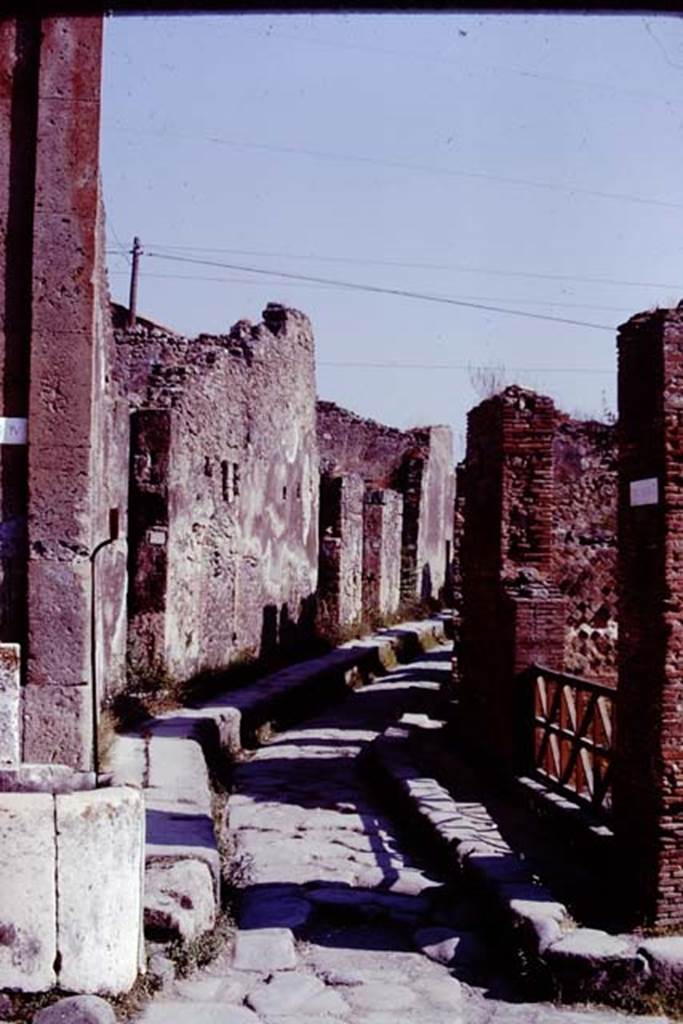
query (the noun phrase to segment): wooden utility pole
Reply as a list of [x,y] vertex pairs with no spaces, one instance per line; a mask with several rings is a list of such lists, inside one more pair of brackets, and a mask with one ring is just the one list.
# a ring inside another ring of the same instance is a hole
[[139,258],[143,253],[139,237],[135,236],[133,240],[131,271],[128,323],[129,328],[135,327],[136,323],[137,291],[139,266]]

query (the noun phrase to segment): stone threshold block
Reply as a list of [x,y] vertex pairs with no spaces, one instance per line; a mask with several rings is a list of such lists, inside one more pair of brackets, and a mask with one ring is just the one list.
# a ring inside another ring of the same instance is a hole
[[0,989],[39,992],[57,986],[67,992],[115,995],[129,991],[136,979],[141,962],[142,934],[142,890],[144,847],[144,805],[142,792],[128,787],[81,788],[90,781],[89,773],[72,772],[64,765],[25,765],[16,771],[16,790],[6,791],[11,781],[9,770],[2,773],[0,792],[0,892],[3,898],[0,931]]

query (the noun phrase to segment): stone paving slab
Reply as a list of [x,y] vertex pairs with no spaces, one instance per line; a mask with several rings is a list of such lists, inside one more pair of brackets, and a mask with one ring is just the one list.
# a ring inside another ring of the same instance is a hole
[[[210,870],[214,885],[214,915],[218,905],[220,866],[212,815],[212,795],[206,763],[206,751],[220,749],[233,756],[241,752],[250,735],[244,730],[268,722],[274,712],[280,713],[310,685],[326,686],[361,666],[366,677],[386,670],[384,665],[434,644],[443,634],[443,623],[435,619],[397,627],[387,636],[365,637],[360,644],[350,643],[326,655],[293,666],[197,706],[174,709],[144,724],[139,730],[117,737],[109,754],[109,767],[114,785],[133,785],[145,789],[147,813],[146,861],[150,872],[146,918],[150,922],[160,920],[159,871],[154,864],[186,860],[203,862]],[[279,794],[281,762],[301,758],[301,744],[315,742],[308,752],[310,758],[335,760],[355,754],[359,742],[371,739],[373,734],[361,731],[349,735],[332,728],[308,737],[305,730],[293,731],[290,743],[267,747],[259,767],[261,792],[270,786],[275,796]],[[197,934],[209,918],[204,899],[198,897],[196,886],[179,894],[179,901],[198,906],[197,914],[172,915],[180,933]],[[234,806],[235,830],[248,823],[259,829],[276,810],[262,806],[260,800]],[[316,823],[326,820],[330,828],[364,832],[363,820],[335,809],[315,809]],[[292,873],[292,882],[317,881],[325,860],[311,851]],[[355,871],[334,869],[335,857],[329,869],[336,881],[352,881]],[[240,853],[260,864],[261,851],[251,852],[246,836]],[[280,881],[281,868],[276,867],[263,880]],[[312,811],[302,809],[299,825],[307,824]],[[310,785],[302,778],[300,788],[304,794]],[[283,822],[273,819],[272,826],[282,830]],[[273,761],[272,775],[268,775],[268,760]],[[357,862],[362,866],[362,851],[358,851]],[[387,660],[386,649],[391,648],[392,656]]]
[[[451,652],[444,647],[407,670],[401,669],[394,689],[389,678],[360,690],[299,728],[276,737],[235,768],[235,789],[228,801],[227,818],[245,879],[234,943],[218,960],[187,979],[168,986],[138,1020],[143,1024],[215,1024],[397,1024],[597,1024],[622,1024],[630,1018],[618,1012],[515,1002],[499,974],[499,967],[482,931],[479,913],[467,896],[421,865],[405,847],[406,840],[368,790],[365,775],[357,769],[358,755],[392,720],[406,712],[406,704],[425,672],[424,692],[434,694],[434,672],[441,663],[448,672]],[[443,964],[450,951],[468,945],[483,949],[483,966]],[[466,822],[481,821],[480,808],[474,803],[461,809]],[[485,850],[500,857],[496,836]],[[503,872],[500,884],[521,885]]]

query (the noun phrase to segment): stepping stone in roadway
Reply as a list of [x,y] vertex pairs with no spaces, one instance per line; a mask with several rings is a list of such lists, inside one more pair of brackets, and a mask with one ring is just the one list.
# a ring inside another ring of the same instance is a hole
[[325,984],[313,975],[290,972],[291,973],[277,975],[257,985],[248,995],[246,1004],[262,1016],[268,1016],[274,1014],[290,1014],[308,1007],[311,1000],[325,992]]
[[233,967],[238,970],[263,972],[264,970],[275,971],[292,969],[296,966],[297,958],[291,931],[286,928],[263,928],[239,932],[236,937],[233,958]]

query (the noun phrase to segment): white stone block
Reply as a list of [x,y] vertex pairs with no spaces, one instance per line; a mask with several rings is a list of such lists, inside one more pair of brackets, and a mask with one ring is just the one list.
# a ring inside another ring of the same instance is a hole
[[20,648],[18,644],[0,644],[0,765],[17,765],[21,759],[20,704]]
[[213,879],[210,871],[206,864],[198,860],[186,859],[173,862],[159,862],[148,865],[145,873],[144,920],[148,934],[189,941],[214,927],[216,910]]
[[236,970],[270,972],[296,968],[297,957],[292,932],[285,928],[262,928],[247,931],[241,930],[236,933],[233,955],[233,966]]
[[59,917],[60,986],[67,991],[115,995],[128,991],[135,981],[138,972],[142,915],[142,868],[144,856],[144,803],[141,791],[128,787],[117,787],[57,796],[57,878]]
[[55,985],[56,931],[54,807],[54,797],[49,794],[0,793],[0,990],[14,988],[27,992],[39,992]]

